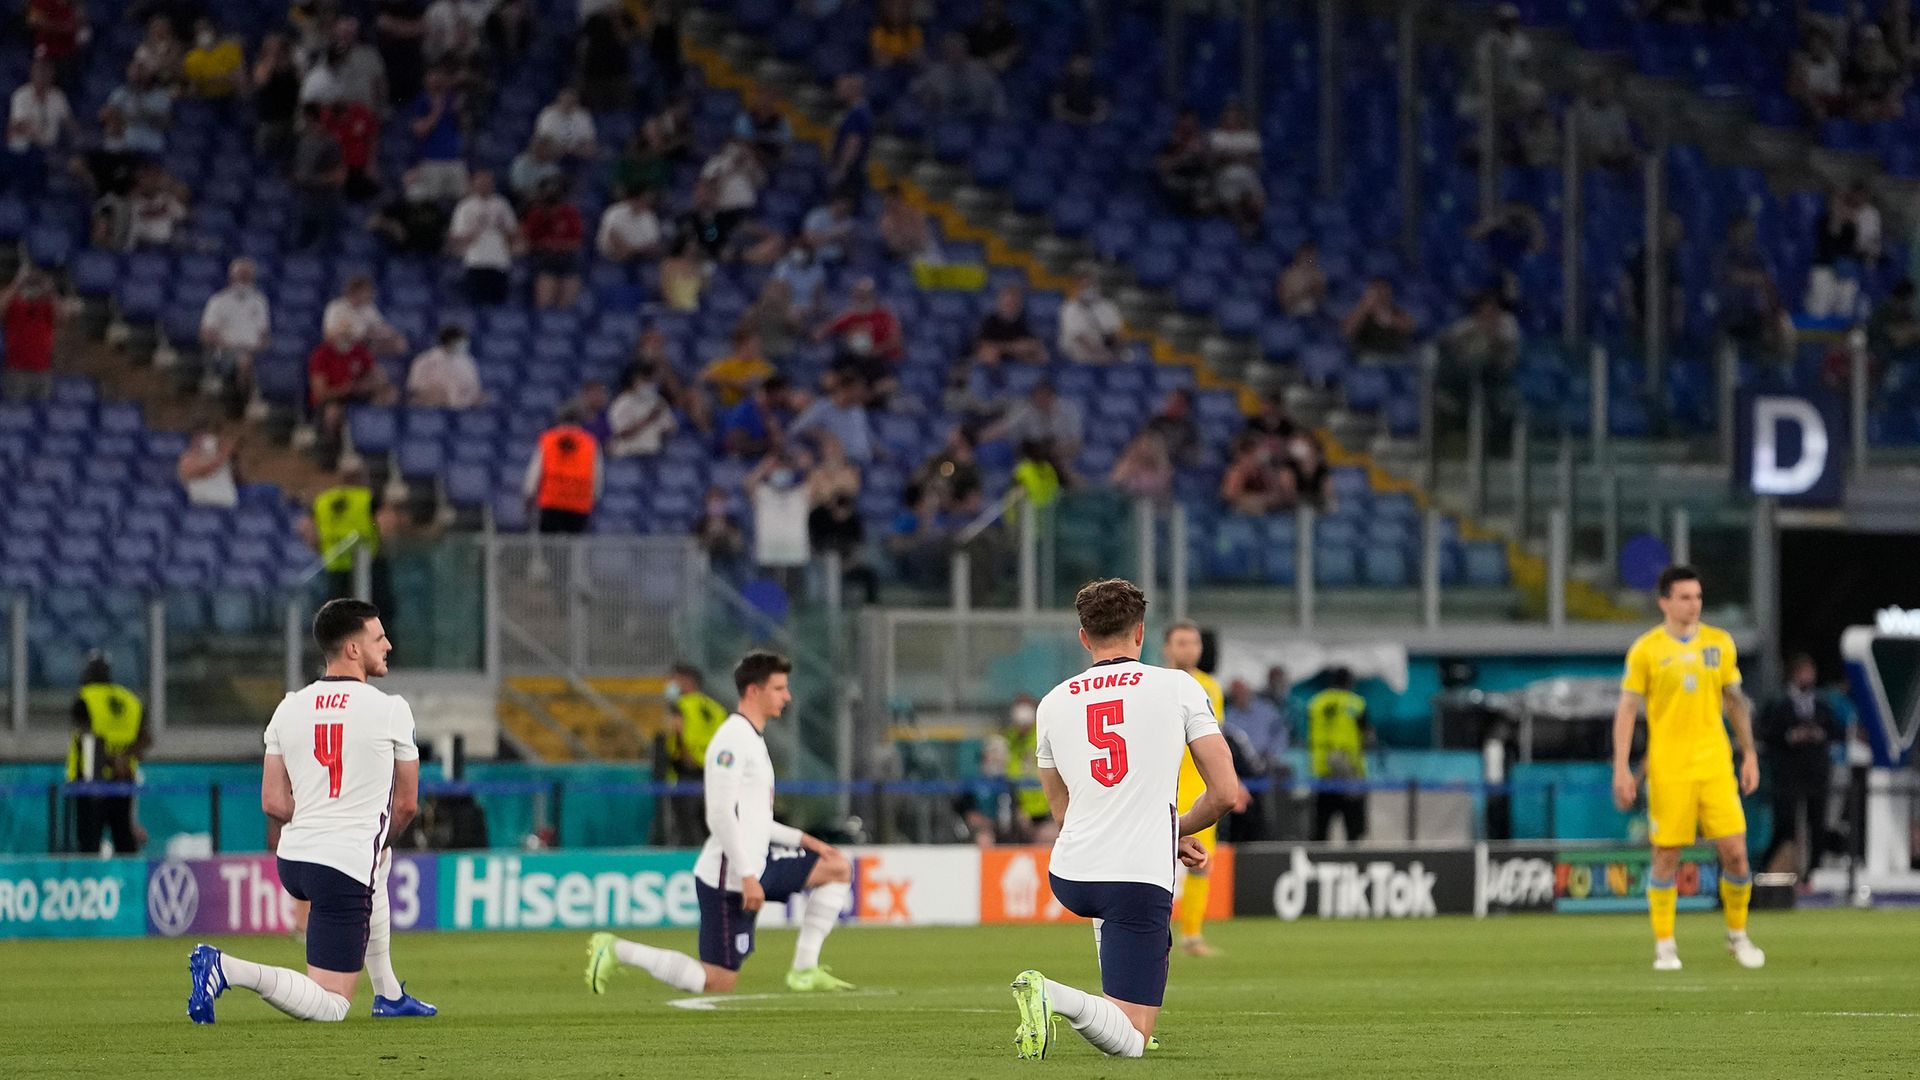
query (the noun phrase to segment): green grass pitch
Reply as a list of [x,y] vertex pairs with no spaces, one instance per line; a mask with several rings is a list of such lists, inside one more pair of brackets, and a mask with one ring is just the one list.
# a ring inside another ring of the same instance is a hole
[[[1063,1024],[1054,1057],[1039,1063],[1013,1061],[1009,978],[1028,965],[1078,986],[1097,985],[1090,931],[1084,927],[841,930],[827,942],[826,961],[862,989],[840,996],[790,995],[782,987],[793,933],[766,932],[734,998],[704,1012],[667,1006],[678,994],[626,969],[603,998],[588,994],[582,979],[586,932],[407,934],[395,941],[399,973],[443,1014],[432,1020],[371,1020],[364,981],[345,1025],[298,1024],[237,989],[221,999],[217,1025],[197,1028],[185,1018],[187,941],[0,942],[0,1077],[387,1077],[880,1078],[1046,1076],[1288,1077],[1805,1076],[1913,1076],[1920,1016],[1920,911],[1758,912],[1752,932],[1770,956],[1766,970],[1742,971],[1723,952],[1717,915],[1681,917],[1682,973],[1654,974],[1644,919],[1626,916],[1542,916],[1387,923],[1241,920],[1209,928],[1224,956],[1204,962],[1176,956],[1159,1033],[1167,1047],[1144,1062],[1104,1060]],[[300,948],[288,938],[237,938],[216,942],[259,962],[300,965]],[[692,948],[689,931],[634,935],[673,948]]]

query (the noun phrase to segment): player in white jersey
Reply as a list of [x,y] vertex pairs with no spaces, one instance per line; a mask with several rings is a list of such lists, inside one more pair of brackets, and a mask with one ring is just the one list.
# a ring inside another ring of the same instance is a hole
[[[1093,921],[1104,997],[1046,979],[1037,969],[1021,972],[1012,985],[1021,1020],[1014,1039],[1020,1058],[1046,1058],[1052,1049],[1056,1016],[1065,1017],[1091,1044],[1108,1055],[1138,1057],[1148,1048],[1163,999],[1172,943],[1171,918],[1176,861],[1203,870],[1209,857],[1195,836],[1229,811],[1239,788],[1228,746],[1204,689],[1187,672],[1141,664],[1146,598],[1138,587],[1122,579],[1089,582],[1076,596],[1081,642],[1091,655],[1091,667],[1053,689],[1038,705],[1038,762],[1042,787],[1061,830],[1053,846],[1049,877],[1054,896],[1067,910]],[[1207,788],[1183,816],[1176,809],[1179,772],[1188,749]]]
[[371,971],[376,993],[374,1016],[431,1016],[436,1010],[406,994],[394,975],[390,958],[390,917],[384,885],[391,858],[389,837],[405,829],[417,812],[418,760],[412,713],[404,699],[375,690],[368,680],[387,674],[391,645],[373,604],[341,598],[324,604],[314,619],[313,635],[328,664],[323,678],[283,698],[265,732],[262,799],[281,884],[295,899],[310,902],[306,973],[249,962],[202,943],[190,955],[189,1015],[195,1023],[213,1023],[215,1000],[231,985],[253,990],[270,1004],[297,1019],[344,1020],[363,965]]
[[586,981],[593,993],[605,993],[609,977],[622,964],[643,969],[659,981],[687,992],[725,993],[734,989],[741,964],[754,949],[756,916],[767,901],[783,901],[805,891],[798,940],[786,985],[797,992],[852,989],[819,963],[821,949],[850,895],[851,863],[840,850],[773,818],[774,773],[764,737],[765,726],[781,713],[792,697],[789,687],[790,662],[777,654],[756,650],[742,659],[733,671],[740,706],[717,730],[707,749],[704,765],[705,817],[710,832],[694,869],[700,911],[699,958],[596,932],[589,941]]

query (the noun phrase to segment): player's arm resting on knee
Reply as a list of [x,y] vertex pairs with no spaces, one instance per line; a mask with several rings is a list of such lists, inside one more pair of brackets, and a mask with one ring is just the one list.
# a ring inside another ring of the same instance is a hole
[[1738,683],[1724,685],[1722,692],[1723,711],[1733,727],[1741,759],[1739,770],[1740,791],[1744,795],[1752,794],[1758,787],[1759,773],[1751,719],[1751,704]]
[[1217,731],[1194,740],[1188,744],[1195,766],[1205,784],[1205,790],[1179,821],[1180,836],[1193,835],[1217,823],[1220,818],[1231,811],[1240,789],[1239,779],[1233,765],[1231,751],[1224,736]]
[[419,761],[415,760],[395,760],[394,765],[394,779],[392,793],[392,816],[388,833],[388,842],[390,846],[393,837],[403,833],[417,816],[419,787]]

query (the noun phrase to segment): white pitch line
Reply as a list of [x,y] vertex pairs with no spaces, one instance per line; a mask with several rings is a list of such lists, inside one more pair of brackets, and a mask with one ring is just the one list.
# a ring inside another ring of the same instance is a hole
[[[694,1011],[717,1011],[719,1005],[746,1002],[796,999],[794,993],[762,993],[742,995],[712,995],[673,999],[666,1002],[668,1006]],[[898,991],[883,989],[868,989],[836,992],[830,996],[837,999],[892,997],[898,996]]]

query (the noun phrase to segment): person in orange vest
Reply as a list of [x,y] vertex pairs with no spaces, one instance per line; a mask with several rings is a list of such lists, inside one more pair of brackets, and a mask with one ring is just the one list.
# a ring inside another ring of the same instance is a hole
[[574,534],[585,533],[604,481],[599,441],[582,425],[578,409],[563,407],[554,426],[541,434],[522,486],[531,511],[537,512],[537,527],[541,533]]

